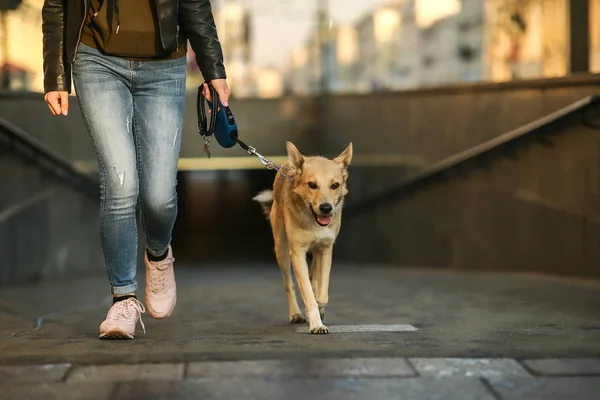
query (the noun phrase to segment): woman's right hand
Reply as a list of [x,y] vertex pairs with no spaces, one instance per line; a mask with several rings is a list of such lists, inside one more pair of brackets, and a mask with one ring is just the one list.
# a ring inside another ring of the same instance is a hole
[[53,91],[45,94],[44,98],[50,109],[53,115],[61,115],[68,116],[68,91]]

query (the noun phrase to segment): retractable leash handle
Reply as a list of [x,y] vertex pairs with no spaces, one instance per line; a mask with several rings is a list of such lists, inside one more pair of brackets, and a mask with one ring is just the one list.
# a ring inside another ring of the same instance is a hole
[[218,104],[220,108],[217,112],[215,135],[217,141],[223,148],[230,148],[237,144],[238,132],[238,127],[230,107],[228,106],[223,106],[217,97]]
[[[220,145],[225,148],[231,148],[237,144],[238,130],[237,124],[230,107],[223,106],[221,102],[218,94],[212,85],[207,83],[212,101],[208,101],[202,93],[203,86],[199,86],[197,103],[198,109],[198,122],[201,136],[208,136],[213,135]],[[207,127],[207,119],[205,107],[205,101],[211,110],[210,127]],[[219,107],[214,107],[215,103]]]

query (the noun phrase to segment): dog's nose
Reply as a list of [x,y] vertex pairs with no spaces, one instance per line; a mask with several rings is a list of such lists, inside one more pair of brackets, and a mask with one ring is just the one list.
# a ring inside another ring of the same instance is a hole
[[330,214],[333,209],[333,208],[332,204],[328,203],[324,203],[319,206],[319,210],[324,214]]

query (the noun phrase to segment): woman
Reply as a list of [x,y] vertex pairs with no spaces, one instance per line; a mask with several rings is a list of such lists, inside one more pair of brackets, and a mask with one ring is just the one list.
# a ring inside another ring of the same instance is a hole
[[[173,268],[174,260],[170,242],[177,211],[176,176],[184,114],[187,41],[191,45],[204,78],[214,86],[223,104],[227,105],[229,94],[222,54],[209,0],[45,0],[42,16],[45,99],[53,114],[67,116],[72,76],[81,110],[97,154],[101,185],[101,205],[100,210],[101,242],[114,302],[100,326],[100,339],[133,339],[138,319],[146,332],[141,317],[146,307],[153,318],[167,318],[176,305],[176,285]],[[137,250],[136,207],[138,200],[141,207],[141,223],[146,235],[145,267],[146,271],[145,306],[137,300],[136,261]]]

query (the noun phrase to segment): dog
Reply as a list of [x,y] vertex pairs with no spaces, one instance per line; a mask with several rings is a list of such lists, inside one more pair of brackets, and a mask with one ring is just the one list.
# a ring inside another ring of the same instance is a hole
[[[272,228],[276,259],[283,276],[283,281],[289,307],[289,323],[306,323],[297,301],[295,289],[291,274],[292,267],[302,296],[311,334],[326,334],[330,331],[323,323],[325,307],[328,303],[330,271],[331,271],[333,246],[340,231],[344,199],[348,192],[347,186],[348,172],[353,153],[352,143],[338,156],[332,159],[319,156],[303,156],[294,144],[288,141],[286,145],[288,160],[281,167],[291,179],[277,173],[271,190],[264,190],[252,198],[259,203]],[[307,253],[313,254],[310,272],[307,264]]]

